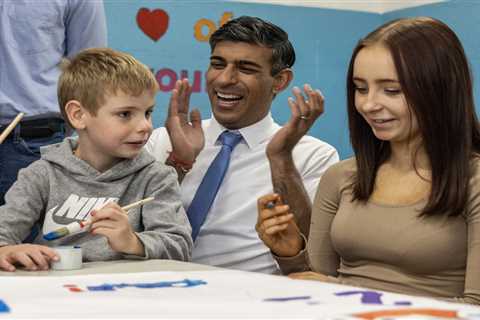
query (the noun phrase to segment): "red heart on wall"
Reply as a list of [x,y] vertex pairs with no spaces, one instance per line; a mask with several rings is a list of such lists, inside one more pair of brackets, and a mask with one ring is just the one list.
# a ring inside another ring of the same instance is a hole
[[152,11],[146,8],[141,8],[138,12],[136,18],[137,24],[142,31],[149,37],[153,40],[157,41],[164,35],[168,28],[169,18],[168,14],[164,10],[160,9],[156,9]]

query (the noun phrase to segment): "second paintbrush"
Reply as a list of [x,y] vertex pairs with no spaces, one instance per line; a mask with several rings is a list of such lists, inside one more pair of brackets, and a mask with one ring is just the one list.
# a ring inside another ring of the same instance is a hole
[[[50,241],[58,239],[70,234],[73,234],[85,229],[87,227],[92,223],[91,219],[80,221],[76,221],[69,224],[64,227],[58,229],[48,233],[43,236],[44,240]],[[154,200],[154,197],[149,197],[122,207],[122,210],[127,211],[133,208],[137,207]]]

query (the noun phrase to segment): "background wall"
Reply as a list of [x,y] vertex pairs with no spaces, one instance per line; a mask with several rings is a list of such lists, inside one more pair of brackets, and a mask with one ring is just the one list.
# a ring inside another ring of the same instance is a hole
[[480,83],[480,1],[462,0],[451,1],[389,12],[383,15],[383,20],[386,21],[393,19],[404,17],[425,16],[430,16],[441,20],[450,26],[456,33],[463,45],[467,56],[471,65],[474,80],[477,114],[480,114],[480,88],[478,84]]
[[[297,54],[297,61],[294,66],[295,77],[291,86],[274,100],[272,111],[274,118],[280,123],[287,121],[290,115],[287,100],[293,85],[301,86],[307,82],[324,93],[326,100],[326,112],[308,133],[334,145],[343,159],[351,155],[347,125],[345,95],[345,76],[351,52],[358,40],[383,22],[391,19],[406,16],[427,15],[443,19],[457,32],[464,44],[477,80],[480,72],[480,51],[478,39],[480,3],[467,1],[450,1],[380,14],[362,11],[276,5],[272,4],[244,3],[218,0],[212,1],[156,1],[152,0],[124,1],[104,0],[108,21],[109,45],[113,48],[131,53],[150,67],[157,76],[161,89],[157,97],[157,105],[154,115],[154,127],[162,126],[165,118],[170,92],[176,79],[187,76],[194,85],[191,105],[200,109],[203,118],[210,117],[210,106],[205,90],[205,72],[208,67],[210,52],[208,37],[223,21],[243,15],[257,16],[279,25],[288,32]],[[477,87],[476,94],[478,100],[480,93]]]

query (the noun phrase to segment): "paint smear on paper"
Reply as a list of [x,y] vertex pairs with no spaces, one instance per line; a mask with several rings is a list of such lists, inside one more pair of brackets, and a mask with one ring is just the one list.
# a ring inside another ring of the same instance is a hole
[[165,281],[150,283],[136,283],[130,284],[128,283],[110,284],[107,283],[96,286],[87,286],[88,291],[115,291],[116,289],[120,289],[129,287],[147,289],[156,288],[185,287],[193,287],[201,285],[206,285],[207,282],[200,280],[195,280],[186,279],[179,281]]
[[10,308],[8,306],[4,301],[0,299],[0,313],[6,313],[10,312]]
[[284,302],[300,300],[307,300],[311,299],[311,296],[293,296],[289,297],[277,297],[264,299],[263,301],[268,302]]

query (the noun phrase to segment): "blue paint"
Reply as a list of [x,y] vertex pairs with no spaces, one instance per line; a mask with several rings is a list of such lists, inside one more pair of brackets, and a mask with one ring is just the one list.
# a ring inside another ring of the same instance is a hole
[[46,234],[43,236],[44,240],[45,240],[49,241],[54,240],[56,239],[56,235],[55,232],[51,232],[47,234]]
[[[357,295],[357,294],[361,295],[361,303],[364,304],[373,304],[384,305],[384,304],[381,299],[381,298],[383,294],[375,291],[364,290],[360,291],[350,291],[338,292],[334,294],[338,296],[342,296]],[[409,306],[413,304],[409,301],[397,301],[393,303],[393,304],[397,306]]]
[[115,289],[120,289],[128,287],[131,287],[145,289],[157,288],[180,287],[192,287],[202,285],[206,285],[207,282],[200,280],[195,280],[186,279],[179,281],[166,281],[150,283],[136,283],[130,284],[126,283],[112,284],[104,284],[96,286],[87,286],[88,291],[115,291]]
[[87,289],[90,291],[115,291],[115,289],[116,285],[108,284],[101,284],[103,285],[93,286],[87,286]]
[[50,241],[55,240],[64,236],[68,234],[69,232],[67,228],[64,227],[59,229],[48,233],[43,236],[44,240]]
[[361,290],[358,291],[347,291],[335,293],[335,295],[340,296],[359,295],[357,294],[361,295],[361,303],[366,304],[383,304],[381,300],[381,296],[384,294],[375,291]]
[[311,296],[292,296],[290,297],[282,297],[268,298],[263,300],[263,301],[268,302],[284,302],[300,300],[307,300],[311,299]]
[[0,313],[6,313],[10,312],[10,308],[8,306],[4,301],[0,299]]

